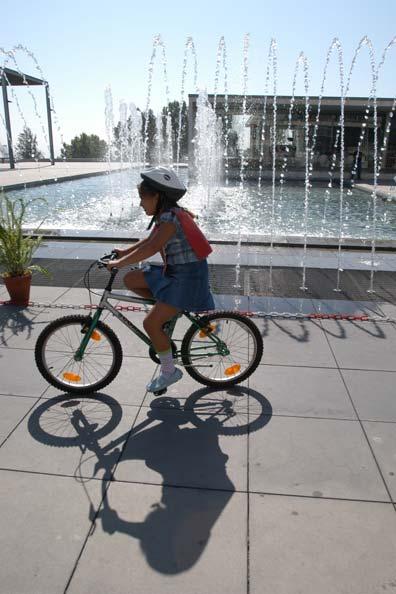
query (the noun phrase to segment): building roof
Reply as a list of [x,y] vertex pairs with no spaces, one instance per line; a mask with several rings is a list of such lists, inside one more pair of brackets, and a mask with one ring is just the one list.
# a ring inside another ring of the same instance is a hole
[[7,68],[0,68],[0,75],[2,79],[5,74],[4,79],[7,85],[14,86],[22,86],[28,84],[29,86],[40,85],[46,85],[47,81],[38,78]]
[[[309,104],[311,108],[317,106],[320,100],[322,110],[329,110],[340,106],[340,96],[309,96]],[[345,97],[345,109],[365,110],[370,99],[369,97],[348,97]],[[274,100],[274,96],[270,94],[268,95],[246,95],[246,100],[248,105],[262,105],[266,96],[268,107],[272,106]],[[244,96],[235,94],[228,94],[227,97],[229,108],[239,107],[242,103]],[[376,97],[377,107],[382,109],[392,108],[394,102],[394,98]],[[276,95],[276,101],[278,106],[289,106],[292,96],[290,95]],[[295,107],[305,106],[306,96],[294,96]],[[216,101],[219,108],[224,106],[225,102],[225,94],[217,94]],[[190,104],[197,105],[198,94],[189,94]],[[208,94],[209,101],[213,101],[214,95]]]

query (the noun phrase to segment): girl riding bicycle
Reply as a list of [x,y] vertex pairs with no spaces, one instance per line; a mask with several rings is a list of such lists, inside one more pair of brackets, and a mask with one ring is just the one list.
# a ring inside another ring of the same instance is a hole
[[146,386],[149,392],[157,392],[180,380],[183,374],[175,367],[170,340],[163,328],[164,324],[182,310],[199,311],[214,309],[214,303],[209,286],[207,257],[212,250],[209,244],[193,220],[193,215],[177,205],[178,201],[188,190],[173,171],[162,167],[157,167],[141,173],[142,181],[138,187],[142,207],[148,216],[152,217],[148,229],[155,225],[149,236],[124,250],[116,250],[118,259],[110,261],[107,266],[110,272],[113,267],[120,268],[143,261],[159,252],[164,262],[162,266],[148,264],[141,270],[132,270],[125,275],[124,282],[127,288],[143,298],[155,298],[156,302],[144,320],[143,325],[155,348],[161,363],[161,374]]

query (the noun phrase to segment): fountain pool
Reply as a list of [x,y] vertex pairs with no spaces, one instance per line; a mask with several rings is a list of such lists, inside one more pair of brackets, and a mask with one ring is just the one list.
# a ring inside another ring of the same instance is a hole
[[[43,227],[49,229],[93,230],[111,232],[143,232],[149,221],[140,207],[136,186],[140,178],[140,169],[132,168],[125,171],[106,176],[93,177],[8,192],[9,197],[46,198],[47,204],[37,202],[29,209],[27,225],[32,228],[44,220]],[[202,186],[190,184],[189,191],[181,203],[197,214],[202,228],[211,237],[220,236],[224,238],[241,233],[253,239],[258,236],[270,236],[273,218],[272,234],[275,239],[290,236],[304,237],[304,183],[290,182],[275,194],[274,210],[272,212],[272,182],[263,182],[260,188],[246,181],[242,189],[240,184],[232,185],[230,181],[228,185],[211,188],[210,193]],[[311,237],[339,239],[338,213],[339,209],[339,188],[334,187],[328,192],[327,184],[315,185],[310,192],[310,205],[307,223],[307,235]],[[372,195],[353,188],[353,192],[344,191],[343,237],[355,239],[370,239],[372,232]],[[377,199],[377,239],[396,240],[396,203]],[[179,174],[188,183],[188,168],[181,168]]]

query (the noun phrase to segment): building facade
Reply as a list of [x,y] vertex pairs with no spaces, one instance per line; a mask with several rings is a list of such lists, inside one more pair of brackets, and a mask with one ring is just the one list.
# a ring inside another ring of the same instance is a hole
[[[344,147],[344,174],[347,179],[355,167],[357,179],[369,179],[373,177],[374,167],[374,144],[376,135],[378,154],[381,158],[380,178],[384,180],[393,179],[396,173],[396,123],[395,104],[393,99],[377,98],[377,117],[374,123],[374,103],[367,98],[349,98],[345,99],[343,135],[340,128],[341,102],[339,97],[323,97],[319,103],[319,97],[309,97],[308,116],[304,97],[278,96],[275,105],[273,96],[247,96],[245,114],[243,114],[243,95],[216,95],[216,116],[222,120],[226,147],[225,156],[230,177],[237,176],[243,158],[247,176],[254,178],[259,174],[265,177],[272,175],[274,158],[277,172],[284,169],[289,177],[302,178],[305,172],[307,137],[309,149],[313,151],[309,156],[313,177],[325,178],[331,169],[335,177],[339,176],[342,140]],[[197,95],[189,95],[189,158],[194,161],[195,120],[197,112]],[[210,94],[207,99],[209,105],[213,106],[215,97]]]

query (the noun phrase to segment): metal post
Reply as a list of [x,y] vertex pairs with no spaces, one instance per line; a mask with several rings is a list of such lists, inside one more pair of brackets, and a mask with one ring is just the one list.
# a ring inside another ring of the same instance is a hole
[[3,73],[1,78],[2,82],[3,99],[5,118],[7,137],[8,151],[9,155],[10,169],[14,169],[15,165],[12,142],[11,126],[10,119],[9,109],[8,102],[9,104],[7,93],[7,85],[5,77]]
[[54,154],[53,136],[52,127],[51,109],[50,100],[49,87],[48,83],[45,84],[46,98],[47,111],[48,127],[49,137],[50,153],[51,165],[55,165]]

